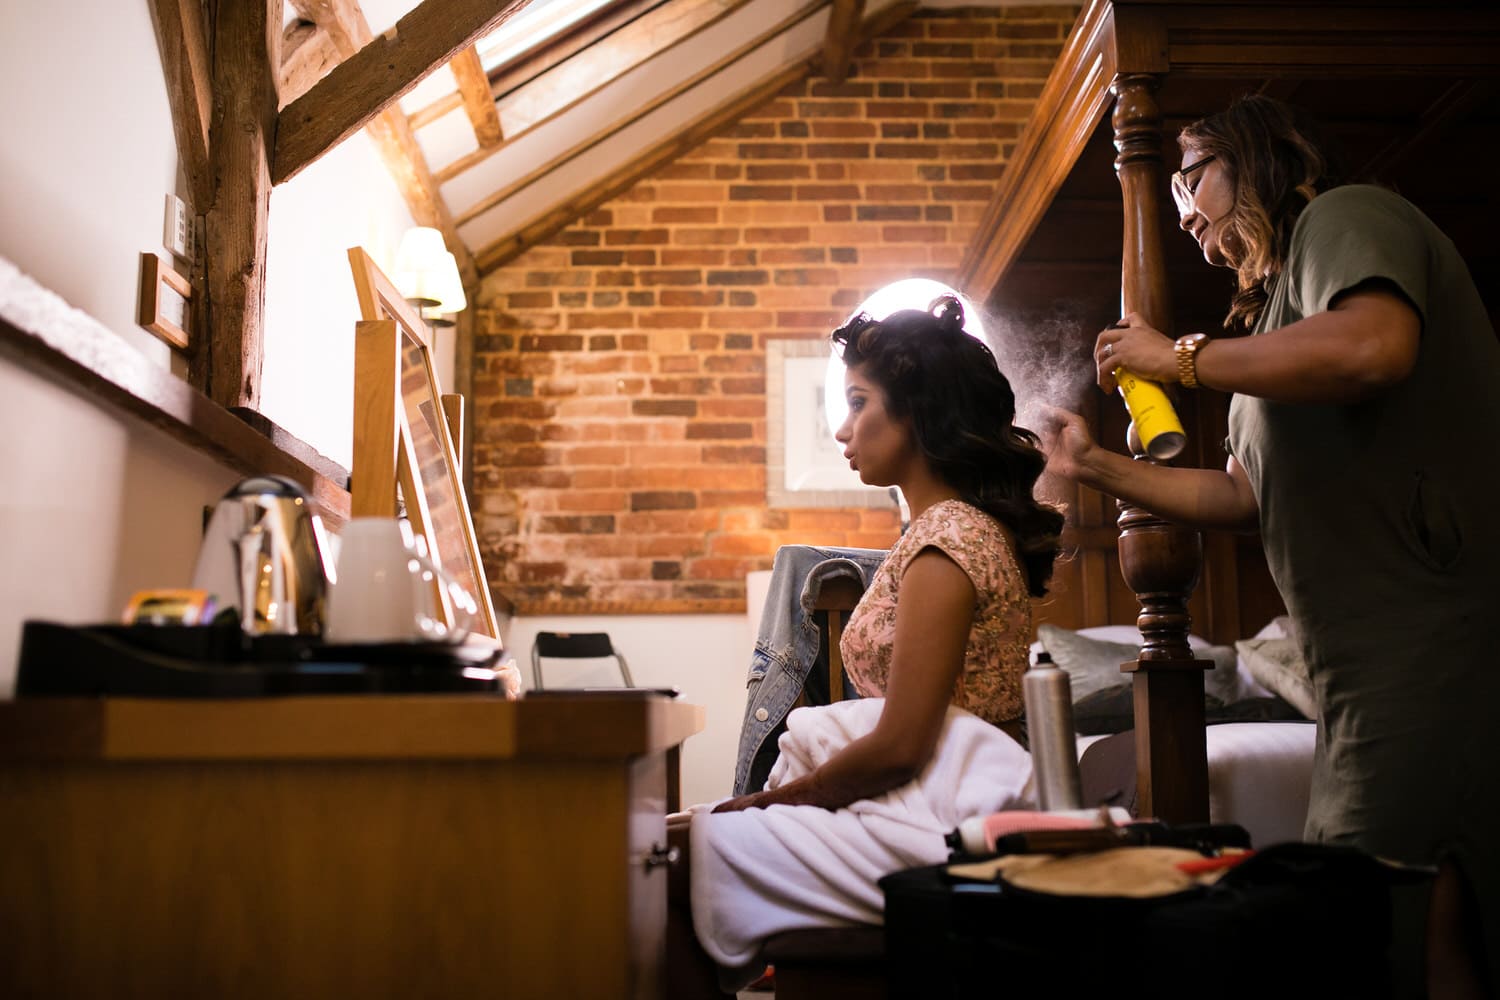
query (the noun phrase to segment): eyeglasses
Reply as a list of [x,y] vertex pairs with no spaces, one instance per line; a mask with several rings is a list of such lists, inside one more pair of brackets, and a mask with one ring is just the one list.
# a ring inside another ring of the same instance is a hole
[[1208,155],[1171,174],[1171,190],[1174,201],[1180,213],[1186,215],[1194,209],[1197,185],[1190,186],[1189,176],[1216,160],[1216,155]]

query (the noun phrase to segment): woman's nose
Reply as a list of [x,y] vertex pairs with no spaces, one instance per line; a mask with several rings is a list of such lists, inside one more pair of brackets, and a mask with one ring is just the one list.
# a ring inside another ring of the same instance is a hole
[[1196,209],[1179,213],[1179,228],[1186,232],[1191,232],[1193,228],[1193,220],[1196,215]]
[[851,426],[852,420],[846,418],[844,422],[835,433],[835,440],[841,444],[847,443],[852,437],[852,430]]

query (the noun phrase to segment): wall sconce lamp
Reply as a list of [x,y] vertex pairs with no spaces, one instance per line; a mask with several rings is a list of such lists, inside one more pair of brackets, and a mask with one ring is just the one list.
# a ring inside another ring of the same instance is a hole
[[429,227],[414,227],[404,234],[398,247],[395,270],[395,282],[402,295],[418,309],[423,319],[434,328],[455,326],[454,320],[447,317],[466,308],[467,302],[454,254],[447,249],[440,231]]

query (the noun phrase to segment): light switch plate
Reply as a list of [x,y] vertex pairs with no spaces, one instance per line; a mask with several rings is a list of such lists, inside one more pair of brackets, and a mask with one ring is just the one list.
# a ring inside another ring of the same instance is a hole
[[164,225],[164,246],[177,257],[191,264],[196,258],[196,224],[185,202],[173,194],[166,194]]

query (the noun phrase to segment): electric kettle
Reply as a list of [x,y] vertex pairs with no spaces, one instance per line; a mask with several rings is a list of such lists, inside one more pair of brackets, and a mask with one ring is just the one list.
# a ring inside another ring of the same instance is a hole
[[322,634],[330,574],[326,566],[327,546],[321,523],[305,490],[295,481],[280,475],[261,475],[242,480],[219,501],[209,521],[195,569],[193,587],[214,594],[220,607],[236,607],[242,630],[248,634]]

